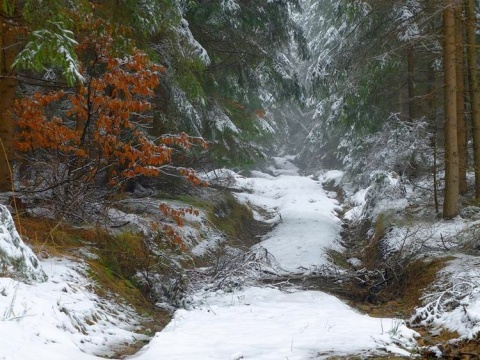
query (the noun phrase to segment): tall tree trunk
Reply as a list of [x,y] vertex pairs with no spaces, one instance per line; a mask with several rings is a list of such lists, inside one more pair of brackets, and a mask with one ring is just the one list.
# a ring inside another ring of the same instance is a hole
[[458,212],[459,191],[458,176],[458,153],[457,132],[456,85],[456,57],[455,34],[455,14],[452,2],[447,0],[446,7],[443,11],[443,33],[444,37],[443,50],[444,84],[445,120],[444,124],[445,142],[445,186],[443,212],[443,217],[449,219],[457,216]]
[[13,184],[10,170],[13,162],[13,147],[14,125],[13,116],[11,112],[13,110],[16,87],[16,79],[12,71],[11,67],[15,58],[15,34],[12,28],[4,14],[0,12],[0,105],[0,191],[11,191]]
[[475,33],[476,29],[476,17],[475,13],[474,0],[466,0],[466,36],[467,50],[468,72],[472,119],[473,135],[473,150],[474,160],[475,182],[475,198],[477,202],[480,201],[480,93],[478,77],[476,45],[476,37]]
[[163,83],[159,83],[161,84],[155,89],[156,94],[155,99],[155,111],[153,117],[152,129],[151,134],[158,138],[168,132],[168,126],[166,123],[166,114],[168,113],[169,97],[167,85]]
[[465,109],[464,58],[464,33],[462,4],[459,3],[455,9],[455,31],[456,53],[456,97],[457,119],[457,135],[459,164],[459,190],[460,194],[465,194],[467,191],[467,164],[468,160],[467,153],[467,129],[465,119]]

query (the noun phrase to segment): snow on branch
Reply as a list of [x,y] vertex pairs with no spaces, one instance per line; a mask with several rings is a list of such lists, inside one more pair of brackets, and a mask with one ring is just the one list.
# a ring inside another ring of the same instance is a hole
[[29,40],[25,47],[19,54],[14,62],[13,67],[18,67],[38,71],[44,71],[47,64],[61,69],[63,75],[69,84],[73,84],[79,81],[83,82],[84,78],[80,70],[80,65],[74,47],[78,44],[74,37],[73,32],[65,28],[64,22],[49,22],[50,29],[43,29],[32,32]]
[[44,272],[36,256],[29,247],[25,245],[16,229],[13,219],[9,211],[4,205],[0,205],[0,276],[12,276],[20,280],[27,281],[38,281],[43,282],[47,280],[47,276]]

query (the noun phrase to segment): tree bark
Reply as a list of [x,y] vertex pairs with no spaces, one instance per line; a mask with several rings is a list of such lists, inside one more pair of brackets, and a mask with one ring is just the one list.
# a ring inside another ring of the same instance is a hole
[[465,107],[464,60],[464,33],[462,4],[458,4],[455,9],[455,31],[456,53],[456,97],[457,119],[457,138],[459,162],[459,193],[464,195],[467,191],[467,165],[468,161],[467,152],[467,130],[465,119]]
[[466,33],[467,53],[468,73],[470,97],[472,119],[473,137],[474,173],[475,171],[475,198],[478,203],[480,200],[480,94],[478,78],[476,44],[476,24],[474,0],[466,0]]
[[455,14],[452,2],[447,0],[446,7],[443,11],[443,33],[444,37],[443,48],[444,90],[444,95],[445,119],[444,123],[445,143],[445,189],[444,194],[443,217],[447,220],[458,215],[459,186],[458,175],[458,153],[457,130],[456,88],[457,83],[456,78],[456,57],[455,34]]
[[16,55],[15,50],[15,33],[8,19],[0,11],[0,106],[0,191],[13,191],[13,182],[11,170],[13,162],[14,146],[14,123],[12,111],[14,106],[14,102],[17,82],[11,67],[14,61]]

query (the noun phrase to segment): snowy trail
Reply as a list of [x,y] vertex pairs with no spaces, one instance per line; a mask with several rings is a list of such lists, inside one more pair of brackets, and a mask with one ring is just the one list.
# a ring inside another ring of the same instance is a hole
[[[194,305],[188,310],[177,310],[170,324],[161,332],[139,353],[131,358],[137,360],[176,360],[239,359],[272,360],[284,359],[293,360],[320,359],[335,355],[361,354],[365,355],[387,351],[403,355],[409,355],[404,349],[414,344],[415,333],[406,327],[401,320],[372,318],[357,312],[333,296],[317,291],[302,291],[282,292],[276,288],[251,286],[235,292],[200,292],[194,296]],[[248,188],[250,192],[237,195],[239,199],[271,212],[275,210],[278,214],[271,222],[280,220],[278,225],[264,240],[260,245],[268,249],[276,258],[285,272],[307,272],[314,268],[329,264],[325,253],[328,248],[339,249],[340,220],[334,215],[339,203],[328,197],[318,181],[298,175],[298,170],[286,159],[276,158],[275,176],[255,172],[251,179],[235,176],[236,185],[240,188]]]
[[[338,240],[340,239],[341,223],[334,210],[341,210],[337,200],[329,198],[319,182],[309,177],[299,176],[297,168],[286,159],[276,158],[276,167],[272,170],[276,176],[271,176],[258,172],[252,173],[255,177],[248,180],[253,193],[244,193],[236,196],[241,200],[263,208],[268,211],[276,210],[280,221],[274,230],[259,244],[272,253],[283,269],[288,272],[302,271],[328,264],[326,250],[330,249],[341,250]],[[277,217],[274,221],[279,221]]]

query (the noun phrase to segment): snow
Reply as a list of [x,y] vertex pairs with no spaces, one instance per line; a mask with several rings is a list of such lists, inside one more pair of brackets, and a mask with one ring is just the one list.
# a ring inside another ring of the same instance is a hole
[[188,21],[184,18],[182,18],[179,25],[177,29],[178,34],[180,35],[185,39],[187,43],[193,50],[204,65],[209,65],[211,62],[210,58],[207,52],[203,46],[195,39],[190,29]]
[[370,188],[365,188],[367,189],[361,189],[354,194],[351,198],[351,200],[353,207],[344,214],[344,217],[346,220],[353,221],[361,219],[364,209],[366,205],[366,197],[368,193],[369,189]]
[[260,245],[269,251],[276,259],[284,270],[288,272],[295,272],[322,266],[328,264],[326,253],[328,249],[340,250],[341,246],[338,242],[341,223],[336,214],[336,210],[341,210],[337,200],[329,198],[323,190],[320,182],[309,177],[299,176],[297,167],[287,159],[281,158],[274,158],[275,164],[271,171],[276,176],[265,176],[257,172],[253,173],[254,178],[244,179],[252,189],[252,193],[236,194],[237,198],[244,202],[266,210],[274,209],[276,216],[268,221],[277,223],[276,227],[266,237]]
[[[298,168],[287,158],[274,158],[274,164],[269,170],[274,176],[253,170],[251,179],[236,174],[230,170],[222,169],[205,174],[202,178],[212,183],[228,185],[228,187],[246,191],[235,195],[239,200],[268,214],[269,219],[256,212],[256,219],[276,224],[276,228],[264,238],[260,245],[271,253],[280,264],[283,269],[288,272],[296,272],[323,266],[328,264],[326,253],[328,249],[340,250],[341,246],[338,242],[341,223],[336,214],[341,208],[337,200],[329,198],[323,189],[320,181],[307,177],[300,176]],[[330,173],[336,179],[340,178],[340,173]]]
[[112,355],[112,347],[146,337],[133,331],[139,319],[129,307],[117,305],[100,298],[92,291],[92,283],[90,279],[81,274],[82,265],[69,260],[52,258],[42,263],[43,267],[49,278],[46,282],[33,285],[19,282],[9,278],[0,278],[0,350],[0,360],[62,360],[66,359],[85,360],[99,359],[96,355]]
[[461,338],[470,340],[478,338],[480,331],[480,274],[478,257],[461,254],[457,254],[453,260],[450,260],[448,266],[441,271],[440,278],[434,286],[431,292],[425,296],[425,305],[417,309],[412,319],[421,324],[431,326],[437,333],[444,329],[458,333]]
[[[242,291],[233,293],[207,294],[199,300],[197,309],[191,310],[178,310],[173,320],[162,332],[158,333],[146,348],[131,359],[144,360],[167,359],[172,360],[194,359],[198,360],[217,359],[240,359],[271,360],[286,359],[295,360],[321,358],[334,353],[340,355],[367,353],[369,349],[391,343],[389,332],[397,326],[397,333],[403,333],[407,341],[413,340],[411,332],[403,325],[399,325],[390,320],[369,317],[356,312],[335,297],[316,291],[301,291],[288,293],[272,288],[249,287]],[[397,348],[398,353],[405,353]]]
[[0,205],[0,273],[5,273],[13,275],[26,281],[46,281],[47,277],[39,263],[38,259],[29,247],[25,245],[16,229],[12,216],[5,206]]
[[221,7],[224,12],[229,13],[236,13],[240,8],[240,6],[236,1],[232,0],[222,0],[220,4]]
[[[284,290],[269,286],[259,286],[253,279],[243,287],[232,290],[212,290],[207,286],[189,295],[187,308],[175,310],[173,319],[163,331],[159,332],[143,350],[128,358],[133,360],[180,359],[196,360],[217,359],[293,360],[322,359],[335,355],[353,355],[366,356],[390,352],[408,356],[408,349],[414,349],[416,333],[406,327],[403,321],[387,318],[373,318],[356,311],[335,297],[319,291]],[[52,258],[41,262],[49,281],[33,285],[19,283],[9,278],[0,278],[0,360],[58,360],[62,359],[91,360],[110,355],[118,344],[134,342],[145,337],[135,333],[138,320],[132,309],[101,298],[94,293],[92,281],[85,276],[86,266],[71,261]],[[252,172],[252,178],[246,178],[225,169],[205,175],[206,179],[227,179],[231,187],[245,191],[235,195],[257,211],[256,216],[277,225],[253,250],[264,248],[276,257],[284,275],[291,273],[307,273],[313,268],[328,264],[326,249],[342,249],[338,243],[341,222],[335,214],[340,207],[337,201],[328,197],[319,181],[311,177],[300,176],[298,170],[289,158],[275,158],[268,174],[258,171]],[[332,178],[338,179],[340,174],[331,173]],[[122,212],[109,215],[123,217]]]
[[[272,287],[250,285],[234,291],[212,290],[200,290],[191,296],[189,308],[177,310],[172,321],[163,331],[159,332],[141,352],[130,358],[135,360],[174,359],[246,359],[265,360],[326,358],[333,355],[365,355],[389,352],[409,356],[406,350],[415,346],[416,333],[407,328],[401,320],[373,318],[359,313],[335,297],[319,291],[282,290]],[[337,201],[328,197],[324,191],[320,182],[310,177],[299,176],[297,167],[287,158],[275,158],[269,174],[254,171],[251,178],[245,178],[227,170],[221,170],[204,176],[213,179],[228,179],[230,187],[249,190],[235,195],[241,200],[258,210],[256,216],[276,224],[275,228],[258,246],[264,247],[275,256],[284,273],[293,272],[307,272],[312,268],[328,264],[326,250],[330,248],[340,249],[338,242],[341,222],[336,215],[339,205]],[[339,178],[340,174],[332,173],[332,178]]]
[[322,183],[333,183],[334,186],[339,186],[344,176],[344,172],[339,170],[328,170],[322,177]]
[[211,111],[208,112],[208,116],[212,121],[213,125],[218,131],[223,132],[231,132],[238,135],[242,131],[234,124],[230,118],[222,109],[218,107],[214,107]]

